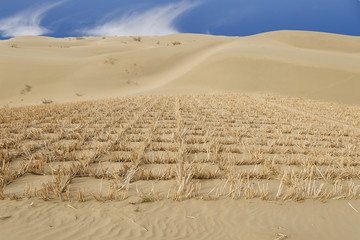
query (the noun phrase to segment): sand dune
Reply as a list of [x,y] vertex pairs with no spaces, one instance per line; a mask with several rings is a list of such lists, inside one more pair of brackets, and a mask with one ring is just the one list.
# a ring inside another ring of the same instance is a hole
[[[236,92],[268,92],[321,99],[351,104],[360,104],[360,96],[353,89],[360,89],[360,44],[359,37],[354,37],[322,33],[294,31],[280,31],[245,37],[230,37],[184,34],[156,37],[143,37],[139,39],[128,37],[99,37],[58,39],[46,37],[19,37],[0,42],[0,79],[2,86],[0,90],[0,105],[16,105],[41,103],[41,99],[49,99],[58,102],[102,98],[135,94],[153,94],[229,91]],[[23,91],[26,85],[32,86],[31,91]]]
[[[0,239],[252,239],[355,239],[359,235],[360,205],[360,100],[360,44],[359,37],[300,31],[279,31],[244,37],[231,37],[184,34],[155,37],[97,37],[79,38],[19,37],[0,42]],[[70,103],[44,105],[53,101]]]

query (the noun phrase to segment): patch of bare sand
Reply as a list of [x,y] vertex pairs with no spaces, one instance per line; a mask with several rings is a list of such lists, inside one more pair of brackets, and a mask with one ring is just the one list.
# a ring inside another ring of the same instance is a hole
[[[164,201],[152,203],[129,204],[128,201],[99,203],[93,202],[80,203],[74,202],[45,202],[31,199],[29,200],[13,201],[6,200],[0,207],[0,217],[10,216],[0,221],[1,235],[10,240],[15,239],[86,239],[222,239],[229,239],[292,239],[353,239],[360,234],[358,226],[360,215],[345,201],[332,201],[324,204],[310,200],[302,203],[288,202],[268,202],[259,200],[239,201],[229,199],[212,201],[188,200],[182,202]],[[360,210],[360,203],[356,201],[350,201],[351,206]]]

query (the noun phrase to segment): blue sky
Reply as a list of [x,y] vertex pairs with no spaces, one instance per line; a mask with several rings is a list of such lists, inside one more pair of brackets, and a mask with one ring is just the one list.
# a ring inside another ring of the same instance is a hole
[[0,38],[4,39],[16,36],[27,35],[41,35],[57,37],[79,36],[126,35],[162,35],[176,33],[203,33],[217,35],[242,36],[277,30],[305,30],[326,32],[360,36],[360,0],[221,0],[186,0],[182,1],[156,0],[41,0],[26,1],[21,0],[13,0],[0,2]]

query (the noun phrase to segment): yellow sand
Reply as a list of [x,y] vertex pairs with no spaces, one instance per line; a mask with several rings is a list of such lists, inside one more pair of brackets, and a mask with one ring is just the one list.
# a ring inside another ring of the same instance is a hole
[[[43,101],[68,102],[130,95],[211,93],[218,92],[272,93],[360,105],[360,38],[322,33],[294,31],[280,31],[245,37],[228,37],[185,34],[156,37],[142,37],[140,43],[129,37],[99,37],[58,39],[46,37],[20,37],[0,42],[0,106],[39,104]],[[270,201],[223,198],[213,201],[191,199],[178,202],[165,199],[157,202],[139,203],[139,199],[127,199],[123,201],[108,201],[103,204],[90,199],[84,203],[53,200],[47,202],[34,198],[23,200],[0,200],[0,239],[160,239],[327,239],[357,239],[360,234],[360,204],[359,200],[330,200],[324,203],[307,199],[303,202],[285,201]],[[328,124],[329,128],[341,123],[344,128],[351,125],[351,134],[357,135],[359,123],[342,118],[338,110],[332,118],[324,117],[320,120]],[[19,193],[23,192],[24,185],[33,175],[26,175],[17,180],[13,187]],[[93,183],[84,177],[74,184],[85,187],[97,189],[99,180]],[[321,114],[321,107],[311,108],[311,100],[302,114]],[[37,176],[39,186],[48,181],[49,176]],[[295,109],[298,101],[294,100],[286,105]],[[325,108],[333,108],[330,102]]]
[[[181,202],[174,202],[170,200],[136,205],[129,204],[128,201],[99,203],[95,202],[76,203],[56,202],[45,202],[31,199],[17,202],[8,200],[0,202],[0,215],[12,217],[0,221],[0,227],[1,238],[10,240],[17,239],[154,239],[216,239],[257,240],[292,239],[296,240],[313,239],[333,240],[342,239],[357,239],[360,232],[358,225],[360,218],[360,214],[356,212],[349,206],[347,201],[336,201],[324,204],[317,202],[310,201],[302,203],[286,202],[266,202],[259,200],[218,200],[214,201],[192,200]],[[351,205],[360,209],[360,201],[351,201]],[[289,238],[281,238],[282,234]]]
[[[360,104],[360,95],[357,91],[360,87],[360,38],[325,33],[292,31],[278,31],[246,37],[230,37],[184,34],[156,37],[142,37],[140,42],[130,37],[99,37],[58,39],[46,37],[19,37],[0,42],[0,105],[41,104],[42,98],[58,102],[102,98],[135,94],[163,94],[224,91],[241,92],[268,92],[314,98],[352,104]],[[31,91],[20,94],[26,85],[32,86]]]

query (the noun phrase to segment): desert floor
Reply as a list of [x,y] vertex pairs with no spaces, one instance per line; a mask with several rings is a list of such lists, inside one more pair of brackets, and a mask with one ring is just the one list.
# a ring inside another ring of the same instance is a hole
[[186,34],[156,37],[98,37],[57,39],[44,37],[20,37],[0,42],[0,238],[13,239],[218,239],[356,239],[360,232],[360,93],[360,42],[358,37],[311,32],[281,31],[246,37],[227,37]]

